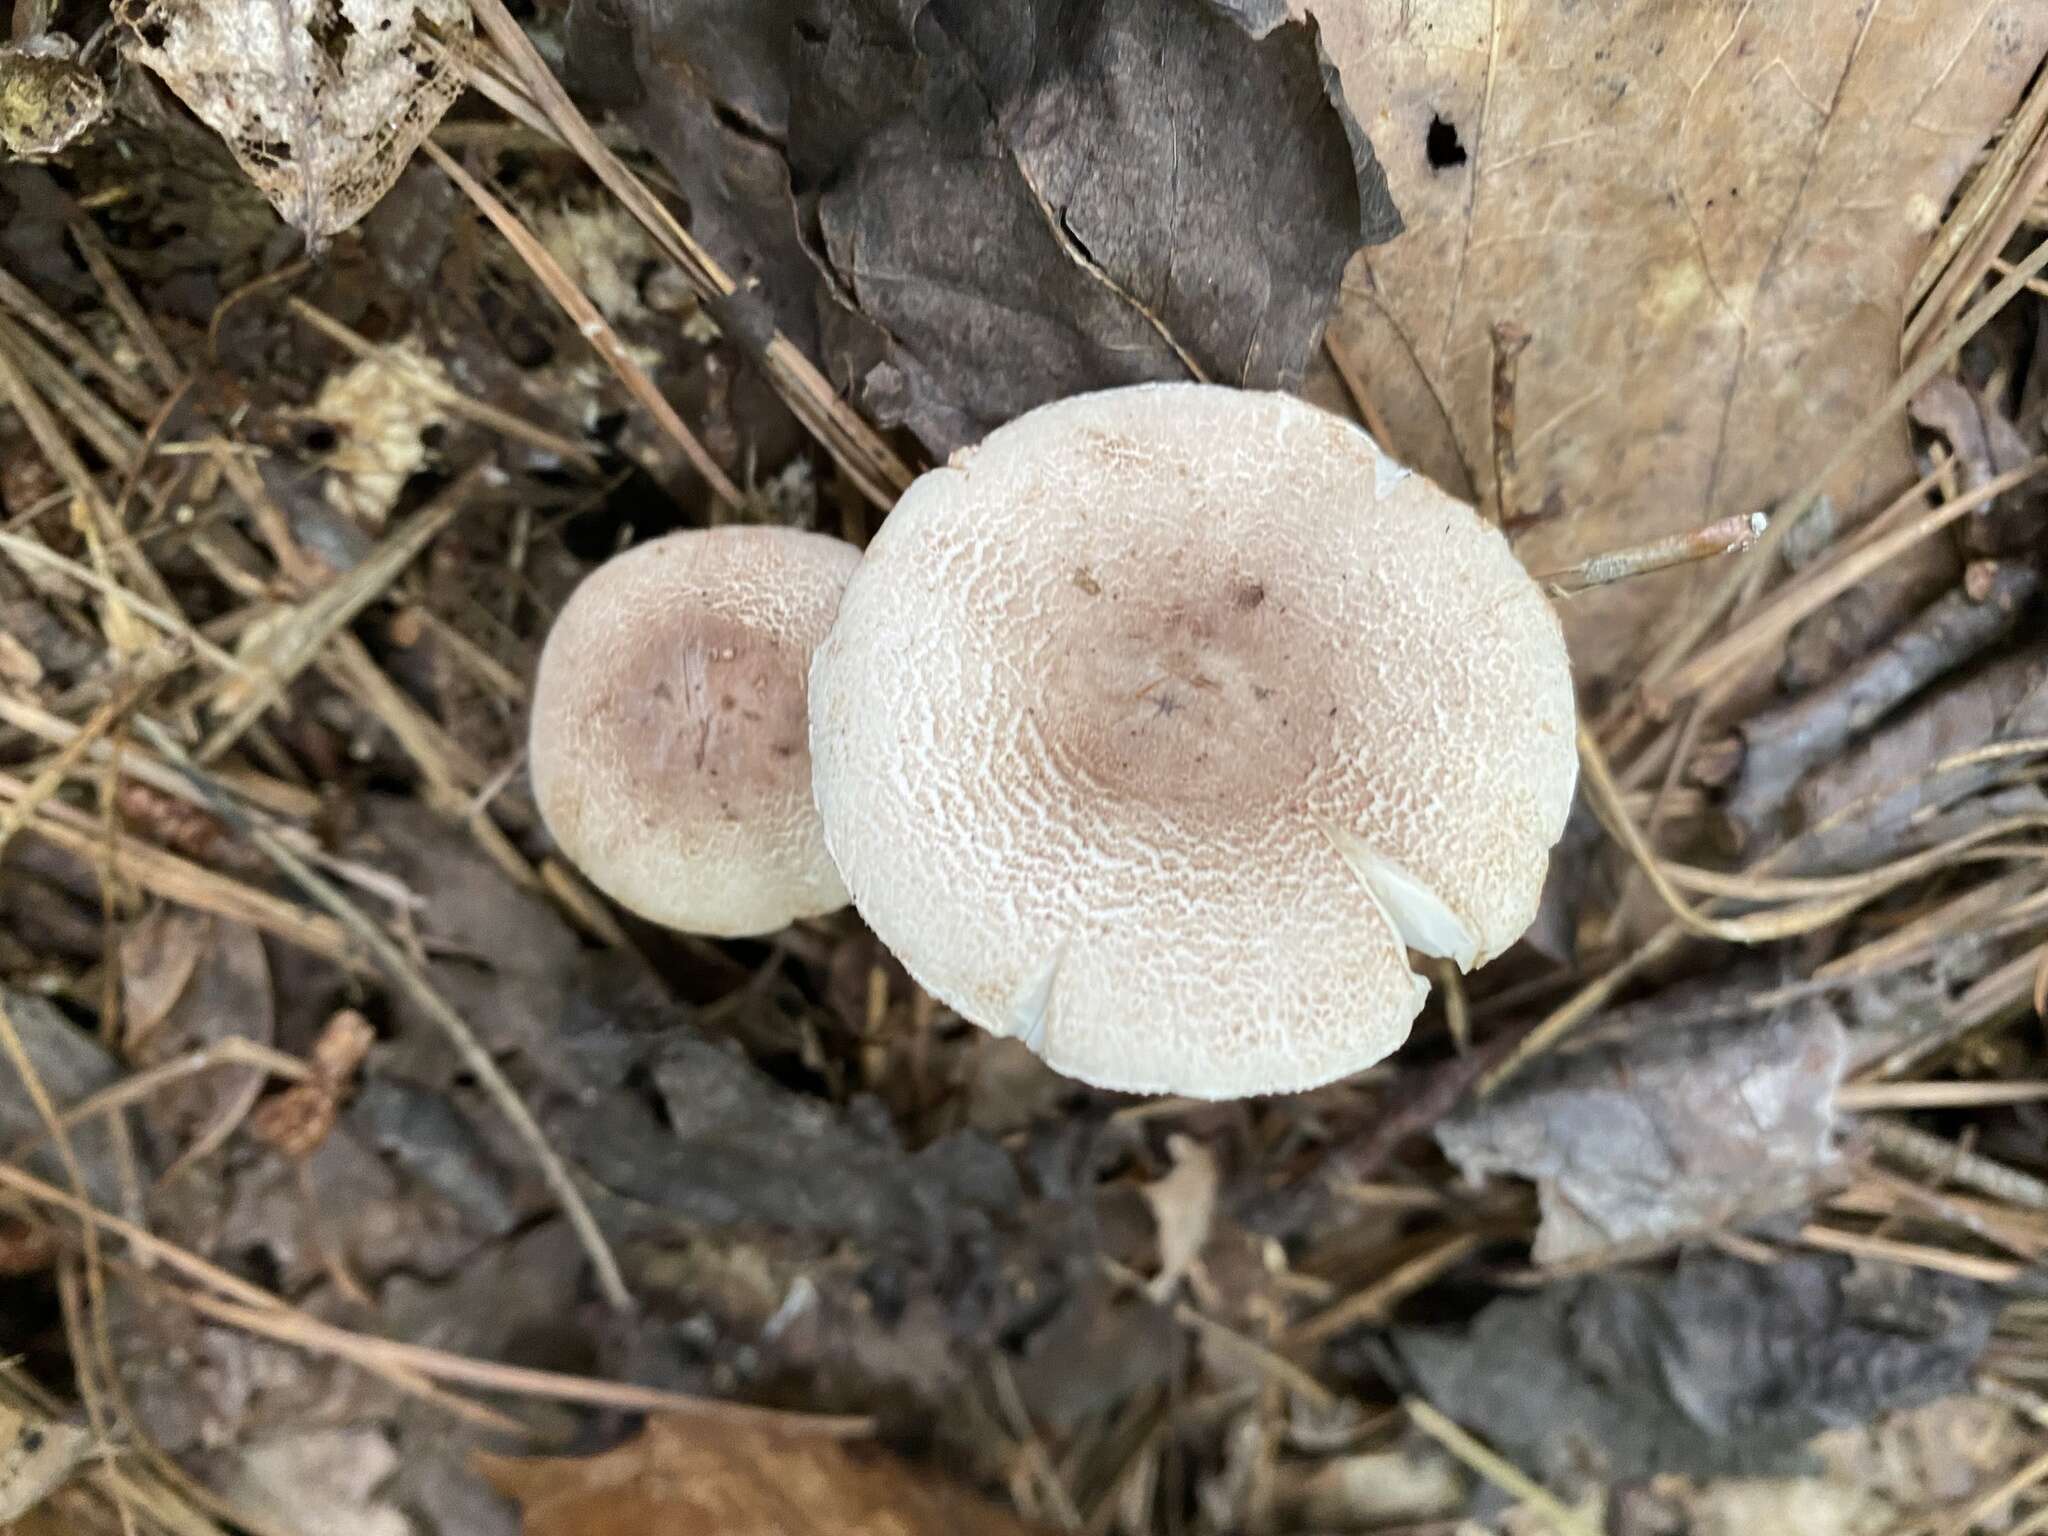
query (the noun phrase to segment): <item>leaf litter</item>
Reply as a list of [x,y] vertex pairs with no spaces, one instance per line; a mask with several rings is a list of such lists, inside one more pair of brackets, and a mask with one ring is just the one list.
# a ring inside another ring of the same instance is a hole
[[[606,1529],[642,1506],[671,1521],[997,1523],[1142,1533],[1505,1519],[1624,1531],[1765,1529],[1765,1503],[1826,1529],[2032,1520],[2048,1202],[2036,1146],[2048,1069],[2024,1020],[2043,971],[2040,552],[2048,33],[2011,0],[1832,13],[1310,3],[1168,0],[900,8],[843,0],[548,5],[521,27],[497,3],[269,7],[263,47],[210,74],[238,8],[133,3],[108,106],[44,167],[0,166],[0,617],[0,999],[32,1081],[0,1075],[0,1265],[26,1302],[3,1343],[123,1447],[27,1494],[67,1531],[361,1528],[510,1536],[521,1516],[463,1457],[487,1449],[536,1528]],[[550,615],[589,564],[639,537],[733,517],[870,535],[913,447],[936,456],[1039,398],[1188,372],[1309,392],[1504,519],[1524,561],[1565,587],[1601,781],[1555,866],[1539,932],[1374,1073],[1301,1099],[1208,1107],[1093,1095],[950,1019],[846,915],[720,946],[649,931],[591,898],[541,837],[518,763],[525,681]],[[0,1372],[0,1402],[54,1427],[69,1413]],[[64,53],[74,8],[22,7]],[[307,263],[229,155],[321,253]],[[451,111],[457,55],[479,94]]]

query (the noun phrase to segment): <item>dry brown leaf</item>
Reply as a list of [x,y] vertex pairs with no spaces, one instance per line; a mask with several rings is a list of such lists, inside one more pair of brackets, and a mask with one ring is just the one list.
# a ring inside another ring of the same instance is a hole
[[653,1416],[637,1439],[602,1456],[573,1459],[521,1459],[479,1455],[473,1463],[484,1478],[523,1508],[525,1536],[614,1536],[627,1532],[659,1532],[663,1536],[1009,1536],[1032,1536],[1036,1528],[934,1473],[910,1465],[878,1447],[789,1434],[714,1418]]
[[[238,1036],[268,1046],[274,1038],[275,1008],[269,963],[260,937],[252,928],[182,908],[159,905],[128,933],[122,946],[126,1057],[139,1067],[155,1066]],[[253,1107],[266,1079],[262,1068],[229,1064],[163,1087],[145,1103],[143,1115],[180,1159],[201,1156],[227,1138]]]
[[281,214],[316,244],[346,229],[369,211],[397,179],[410,157],[465,88],[460,56],[472,33],[467,0],[122,0],[116,10],[129,29],[131,52],[228,143],[240,165]]
[[[1407,233],[1354,258],[1330,344],[1359,375],[1398,455],[1462,495],[1492,490],[1492,326],[1516,322],[1533,336],[1518,362],[1516,505],[1565,512],[1530,531],[1517,550],[1535,570],[1761,508],[1794,491],[1895,380],[1907,290],[1953,189],[2048,52],[2048,7],[2035,0],[1778,0],[1774,3],[1538,0],[1304,0],[1320,20],[1354,111],[1378,152]],[[1714,569],[1693,567],[1585,595],[1565,608],[1581,676],[1605,679],[1640,663],[1643,643]],[[1830,491],[1839,507],[1860,508],[1911,480],[1904,421]]]
[[375,1039],[373,1026],[358,1011],[343,1008],[329,1018],[312,1050],[312,1076],[262,1100],[248,1116],[248,1131],[255,1139],[297,1162],[310,1158],[330,1134],[353,1076]]

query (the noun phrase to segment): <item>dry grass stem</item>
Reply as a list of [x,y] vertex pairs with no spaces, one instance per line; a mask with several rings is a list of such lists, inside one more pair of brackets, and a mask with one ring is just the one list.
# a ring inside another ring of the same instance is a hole
[[492,223],[635,399],[678,446],[715,495],[729,509],[743,508],[743,494],[632,356],[609,323],[548,250],[525,227],[516,214],[430,139],[423,147],[436,164]]
[[460,474],[428,504],[387,535],[365,559],[300,605],[275,632],[266,636],[262,664],[263,683],[250,689],[209,736],[197,754],[198,762],[212,763],[226,753],[343,628],[379,597],[458,515],[469,507],[479,490],[497,474],[480,463]]
[[0,811],[0,855],[18,831],[59,788],[87,753],[186,663],[190,649],[175,640],[160,651],[144,655],[117,680],[111,693],[74,735]]
[[1537,579],[1549,586],[1556,595],[1564,596],[1682,565],[1739,553],[1752,548],[1769,527],[1768,515],[1759,512],[1725,518],[1689,532],[1592,557],[1573,566],[1540,574]]
[[1562,1536],[1599,1536],[1593,1525],[1509,1462],[1422,1399],[1410,1397],[1402,1404],[1411,1422],[1481,1478],[1535,1512]]
[[2032,460],[1926,512],[1892,532],[1805,576],[1670,676],[1645,696],[1653,712],[1662,713],[1678,700],[1705,687],[1730,667],[1753,662],[1758,656],[1771,652],[1800,622],[1901,555],[1908,548],[1960,518],[2039,475],[2048,465],[2048,455]]
[[1992,1285],[2010,1285],[2028,1269],[2026,1264],[1957,1253],[1921,1244],[1850,1232],[1810,1223],[1800,1229],[1800,1240],[1809,1246],[1828,1251],[1931,1270]]
[[1491,1238],[1485,1232],[1453,1232],[1395,1268],[1369,1286],[1312,1317],[1289,1331],[1283,1346],[1293,1353],[1313,1347],[1356,1325],[1384,1321],[1396,1305],[1478,1251]]
[[[110,852],[114,870],[121,879],[172,902],[251,926],[356,972],[365,967],[364,955],[340,922],[136,839],[123,836]],[[91,864],[106,851],[98,831],[81,825],[65,815],[66,808],[51,803],[40,808],[26,831]],[[28,786],[0,772],[0,800],[15,801]]]
[[81,332],[57,315],[4,267],[0,267],[0,304],[97,380],[115,401],[138,422],[153,415],[159,402],[128,372],[105,357]]
[[874,1421],[864,1416],[832,1416],[789,1412],[550,1371],[480,1361],[425,1346],[368,1336],[322,1322],[293,1309],[264,1307],[190,1292],[180,1299],[203,1314],[273,1339],[387,1371],[402,1370],[424,1380],[458,1384],[495,1392],[637,1412],[690,1414],[759,1424],[763,1427],[840,1438],[863,1438],[873,1433]]

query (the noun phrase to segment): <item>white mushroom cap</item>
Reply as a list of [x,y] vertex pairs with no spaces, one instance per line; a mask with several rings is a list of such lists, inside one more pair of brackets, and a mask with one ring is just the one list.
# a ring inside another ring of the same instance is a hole
[[541,815],[563,852],[613,899],[650,920],[680,930],[726,936],[757,934],[845,905],[847,894],[826,851],[811,792],[806,730],[807,668],[861,552],[837,539],[775,527],[739,526],[674,534],[628,550],[597,568],[573,593],[547,638],[534,687],[530,734],[530,774]]
[[1573,690],[1558,618],[1496,530],[1423,478],[1407,474],[1351,425],[1289,397],[1192,384],[1110,389],[1036,409],[910,487],[857,570],[811,672],[814,786],[829,846],[862,915],[925,988],[977,1025],[1026,1039],[1056,1069],[1097,1086],[1218,1098],[1306,1089],[1368,1067],[1401,1044],[1428,990],[1408,965],[1409,947],[1477,965],[1515,941],[1530,923],[1576,781]]

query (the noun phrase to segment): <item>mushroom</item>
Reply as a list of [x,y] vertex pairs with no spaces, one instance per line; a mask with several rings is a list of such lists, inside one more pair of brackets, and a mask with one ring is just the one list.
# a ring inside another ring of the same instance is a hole
[[778,527],[736,526],[673,534],[636,547],[599,566],[574,592],[547,637],[533,693],[529,755],[533,789],[544,821],[561,850],[600,888],[626,908],[667,927],[719,936],[756,935],[843,906],[848,898],[825,848],[811,794],[806,729],[806,678],[812,650],[826,632],[860,551],[838,539]]
[[1574,694],[1558,617],[1499,533],[1468,507],[1383,456],[1361,430],[1290,397],[1204,385],[1137,385],[1035,408],[909,488],[853,576],[811,673],[813,783],[828,846],[862,915],[923,986],[969,1021],[1025,1041],[1059,1071],[1102,1088],[1219,1098],[1308,1089],[1370,1066],[1402,1043],[1427,993],[1409,950],[1475,967],[1510,945],[1529,924],[1575,789]]

